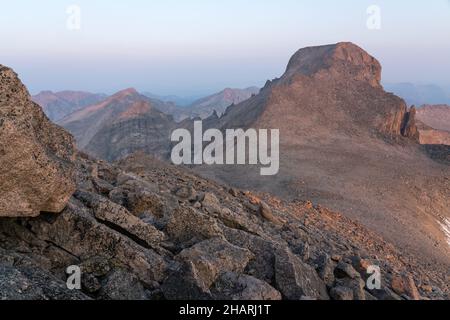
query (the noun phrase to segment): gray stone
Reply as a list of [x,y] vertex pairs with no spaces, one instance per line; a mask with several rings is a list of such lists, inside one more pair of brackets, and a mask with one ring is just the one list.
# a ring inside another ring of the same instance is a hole
[[279,250],[276,252],[275,263],[275,279],[276,287],[283,295],[286,299],[293,300],[297,300],[304,296],[312,297],[316,299],[325,300],[329,299],[327,292],[325,283],[320,279],[317,273],[313,268],[302,261],[287,249],[283,250]]

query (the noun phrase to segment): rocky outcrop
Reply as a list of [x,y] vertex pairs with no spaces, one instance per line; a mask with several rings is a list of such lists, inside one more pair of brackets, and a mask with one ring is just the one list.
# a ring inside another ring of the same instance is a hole
[[417,128],[418,133],[417,133],[420,144],[427,145],[435,145],[450,146],[450,106],[442,105],[424,105],[418,109],[416,117],[418,121]]
[[450,132],[450,105],[424,105],[417,109],[417,119],[423,123],[437,130]]
[[417,111],[415,107],[416,106],[412,106],[405,116],[402,131],[403,136],[414,139],[414,140],[419,141],[419,134],[417,121],[416,117]]
[[376,88],[381,88],[381,65],[376,59],[357,46],[352,43],[343,42],[333,45],[329,45],[314,47],[309,47],[301,49],[293,55],[288,64],[286,72],[283,77],[288,78],[298,74],[320,78],[345,78],[365,82]]
[[0,216],[7,217],[37,216],[41,212],[52,212],[57,213],[62,211],[75,190],[73,161],[75,154],[74,143],[72,137],[62,129],[52,124],[44,114],[39,106],[31,101],[29,93],[12,70],[0,65],[0,190]]

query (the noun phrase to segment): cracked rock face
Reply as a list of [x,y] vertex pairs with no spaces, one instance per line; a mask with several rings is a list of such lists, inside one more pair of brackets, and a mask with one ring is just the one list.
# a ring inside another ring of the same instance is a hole
[[28,92],[15,73],[10,69],[0,65],[0,194],[0,217],[22,217],[37,216],[41,212],[48,212],[57,213],[63,210],[75,189],[73,160],[75,153],[73,138],[62,129],[51,123],[44,114],[39,106],[31,101]]

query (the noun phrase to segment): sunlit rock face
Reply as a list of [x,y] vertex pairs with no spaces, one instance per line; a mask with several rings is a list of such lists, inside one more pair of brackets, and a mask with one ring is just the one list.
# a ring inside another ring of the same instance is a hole
[[59,212],[63,210],[75,189],[75,184],[73,180],[74,170],[72,161],[75,155],[73,138],[61,128],[51,123],[38,105],[31,101],[29,93],[12,69],[0,65],[0,216],[9,217],[38,216],[40,212]]

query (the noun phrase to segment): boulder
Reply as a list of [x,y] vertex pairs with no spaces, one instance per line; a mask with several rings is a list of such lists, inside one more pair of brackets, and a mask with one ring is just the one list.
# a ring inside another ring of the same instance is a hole
[[101,289],[99,294],[102,299],[109,300],[147,300],[148,298],[143,287],[138,278],[134,275],[128,272],[121,270],[117,270],[108,277],[105,284]]
[[393,291],[397,294],[401,296],[404,295],[408,296],[410,299],[415,300],[420,300],[421,298],[418,290],[416,286],[413,278],[409,275],[405,275],[399,276],[397,275],[392,277],[391,283],[391,287]]
[[351,278],[347,277],[346,278],[336,279],[335,283],[335,287],[342,288],[347,288],[347,289],[352,291],[353,300],[366,300],[365,287],[365,282],[359,277],[355,278]]
[[279,218],[278,218],[274,215],[272,210],[269,205],[262,201],[260,201],[259,213],[264,219],[277,225],[279,225],[282,223]]
[[360,278],[360,274],[354,269],[352,265],[349,264],[342,261],[340,262],[339,262],[334,271],[335,276],[338,278],[345,278],[347,277],[353,279]]
[[44,212],[58,213],[62,211],[75,190],[73,161],[75,156],[74,141],[71,135],[49,121],[39,106],[31,101],[28,91],[12,70],[0,65],[0,217],[32,217]]
[[213,238],[199,243],[190,248],[184,250],[176,256],[176,260],[181,264],[177,271],[175,269],[162,285],[162,289],[166,299],[204,299],[211,298],[211,294],[210,289],[212,285],[223,272],[231,272],[242,273],[249,262],[253,257],[252,253],[248,250],[232,245],[228,241],[218,238]]
[[191,207],[180,207],[173,212],[172,216],[169,220],[165,230],[171,241],[178,243],[188,242],[193,243],[216,237],[223,237],[222,231],[219,227],[216,220],[205,214]]
[[231,272],[227,272],[222,274],[214,284],[212,291],[213,298],[217,300],[257,300],[261,301],[274,300],[281,300],[281,293],[267,283],[249,275],[242,274],[238,274]]
[[107,199],[92,193],[78,191],[75,195],[77,198],[83,200],[87,205],[93,209],[96,218],[110,225],[125,231],[135,238],[135,241],[144,243],[143,246],[153,247],[157,247],[160,242],[165,239],[165,235],[153,226],[144,222],[140,219],[136,217],[123,207]]
[[283,250],[278,250],[275,259],[275,277],[276,287],[283,295],[286,299],[293,300],[299,300],[303,297],[308,297],[320,300],[329,300],[325,283],[320,279],[317,273],[313,268],[302,261],[288,249]]
[[333,284],[335,280],[334,272],[335,266],[336,265],[334,261],[328,254],[324,254],[319,257],[317,264],[318,264],[318,273],[321,279],[325,282],[327,286],[331,287]]
[[353,290],[349,288],[340,286],[339,286],[332,288],[330,291],[330,295],[332,299],[337,300],[353,300],[354,296],[353,295]]

